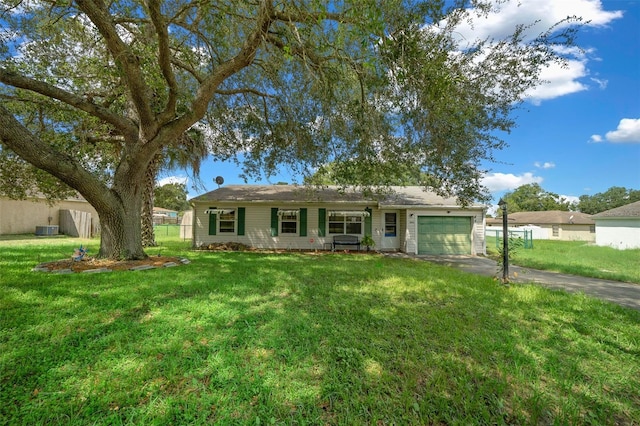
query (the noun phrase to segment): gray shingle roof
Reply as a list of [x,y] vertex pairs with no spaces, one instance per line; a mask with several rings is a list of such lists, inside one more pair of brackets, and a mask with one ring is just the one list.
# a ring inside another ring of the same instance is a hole
[[[593,225],[595,223],[590,215],[584,213],[567,211],[561,211],[555,210],[553,211],[517,212],[513,213],[508,213],[508,223],[515,225],[522,225],[551,224],[572,224]],[[501,224],[502,219],[498,219]]]
[[[234,202],[311,203],[315,202],[332,203],[369,204],[373,201],[377,201],[379,205],[387,207],[396,206],[425,206],[458,207],[455,198],[443,198],[431,192],[425,192],[422,187],[415,186],[407,187],[392,187],[392,192],[388,194],[365,196],[362,192],[348,189],[343,191],[339,187],[333,186],[320,188],[294,185],[228,185],[193,198],[189,202]],[[481,208],[486,206],[480,204],[475,204],[469,207]]]
[[640,217],[640,200],[632,203],[612,209],[599,213],[593,216],[595,219],[606,218],[619,218]]

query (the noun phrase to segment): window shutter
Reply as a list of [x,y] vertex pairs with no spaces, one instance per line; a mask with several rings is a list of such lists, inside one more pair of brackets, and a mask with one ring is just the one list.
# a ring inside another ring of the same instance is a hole
[[[216,235],[217,218],[217,214],[209,214],[209,227],[208,234],[211,235]],[[217,207],[209,207],[209,209],[214,209]]]
[[238,216],[237,221],[238,219],[237,235],[240,236],[244,236],[245,234],[245,208],[240,206],[237,210]]
[[364,235],[367,235],[372,236],[372,209],[367,207],[365,210],[369,213],[369,216],[365,217],[365,231]]
[[300,208],[299,213],[299,225],[300,227],[299,232],[299,236],[307,236],[307,208]]
[[278,236],[278,226],[279,222],[278,217],[278,208],[271,208],[271,236]]
[[326,210],[325,208],[322,208],[318,209],[318,236],[323,238],[326,234]]

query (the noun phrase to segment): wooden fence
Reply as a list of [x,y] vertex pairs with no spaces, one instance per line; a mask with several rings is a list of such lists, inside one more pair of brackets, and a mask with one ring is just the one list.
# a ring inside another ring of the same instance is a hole
[[74,237],[87,238],[91,238],[94,233],[92,229],[92,220],[91,213],[77,210],[60,210],[59,225],[59,231],[63,234]]

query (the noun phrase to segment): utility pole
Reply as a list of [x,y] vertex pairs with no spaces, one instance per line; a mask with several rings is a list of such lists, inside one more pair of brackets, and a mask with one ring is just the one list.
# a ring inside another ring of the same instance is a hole
[[503,248],[502,252],[503,256],[503,284],[507,284],[509,281],[509,266],[508,243],[508,220],[507,203],[501,198],[498,203],[498,206],[502,209],[503,227]]

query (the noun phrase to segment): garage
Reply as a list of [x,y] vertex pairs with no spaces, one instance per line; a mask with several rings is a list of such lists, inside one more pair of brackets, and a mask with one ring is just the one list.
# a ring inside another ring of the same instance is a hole
[[418,254],[429,254],[433,255],[452,254],[471,254],[471,217],[435,216],[418,216]]

